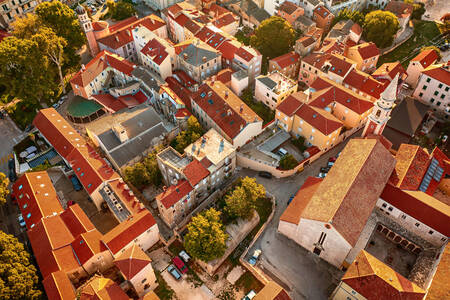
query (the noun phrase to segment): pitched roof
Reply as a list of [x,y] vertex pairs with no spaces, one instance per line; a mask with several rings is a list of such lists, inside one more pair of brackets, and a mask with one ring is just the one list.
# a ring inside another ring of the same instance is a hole
[[166,50],[165,46],[164,46],[155,38],[154,38],[148,42],[141,51],[141,53],[151,58],[154,63],[158,65],[160,65],[169,55],[169,54]]
[[322,111],[307,104],[303,104],[296,112],[295,114],[314,128],[318,130],[323,134],[327,136],[334,132],[343,126],[343,124],[330,114],[325,111]]
[[447,299],[450,295],[450,287],[449,283],[450,273],[450,244],[447,244],[443,252],[440,257],[441,257],[435,273],[432,280],[430,287],[429,286],[426,300],[436,300]]
[[189,64],[196,66],[200,66],[208,61],[215,59],[220,56],[219,52],[207,44],[198,40],[196,40],[188,45],[179,55],[180,59],[181,58]]
[[169,208],[189,194],[193,189],[189,182],[183,179],[179,181],[177,185],[172,185],[168,187],[165,191],[156,196],[156,200],[161,202],[164,206],[165,208]]
[[229,25],[235,22],[238,22],[235,18],[231,13],[226,13],[228,14],[223,15],[215,20],[212,24],[218,28],[221,28],[225,26]]
[[416,57],[415,57],[410,61],[415,61],[419,62],[422,66],[424,68],[426,68],[433,64],[439,57],[436,51],[432,49],[431,49],[420,52]]
[[101,246],[101,240],[103,236],[97,229],[93,229],[93,230],[80,234],[71,244],[73,250],[76,254],[78,261],[82,264],[86,263],[87,261],[95,255],[104,251]]
[[222,53],[222,57],[231,61],[234,59],[234,56],[237,51],[239,48],[229,41],[226,41],[222,43],[216,48]]
[[156,225],[155,220],[152,215],[147,209],[143,211],[138,213],[131,216],[125,221],[122,222],[115,227],[110,231],[104,235],[102,240],[104,243],[111,251],[114,255],[131,242],[147,230]]
[[297,53],[292,51],[292,52],[287,53],[278,57],[272,59],[269,61],[276,63],[282,69],[294,64],[296,64],[298,63],[300,59],[300,55]]
[[196,159],[195,159],[187,165],[184,169],[183,172],[185,176],[189,182],[192,187],[194,187],[203,179],[210,175],[210,172]]
[[308,177],[300,188],[291,202],[287,207],[281,216],[280,221],[288,222],[294,224],[298,224],[301,218],[301,214],[306,207],[322,181],[322,178],[312,177]]
[[48,276],[42,281],[48,300],[72,300],[76,298],[74,288],[68,277],[66,273],[62,271],[57,271],[52,273]]
[[297,42],[302,44],[304,46],[302,47],[307,47],[314,44],[316,41],[313,37],[309,36],[304,36],[300,38],[296,41],[297,44]]
[[280,111],[284,114],[290,117],[302,106],[302,102],[298,100],[293,96],[289,95],[286,99],[279,104],[275,110]]
[[351,49],[355,49],[360,55],[363,60],[380,55],[380,52],[375,43],[371,42],[365,42],[367,43],[359,44],[350,48],[349,50]]
[[95,227],[92,223],[88,217],[77,203],[70,206],[59,215],[63,221],[65,225],[74,237],[78,236],[82,233],[95,229]]
[[326,18],[333,14],[324,6],[322,5],[318,5],[313,11],[313,13],[321,17],[322,18]]
[[350,266],[342,279],[342,281],[349,285],[354,290],[369,300],[382,299],[399,299],[418,300],[423,299],[426,292],[415,284],[411,282],[396,272],[388,266],[364,250],[361,250],[354,262]]
[[287,294],[285,290],[279,285],[273,281],[269,281],[257,294],[253,299],[256,300],[291,300],[291,299]]
[[83,286],[81,290],[80,300],[128,300],[130,299],[125,292],[121,289],[119,285],[110,279],[102,277],[96,275],[90,279],[88,283]]
[[190,97],[192,96],[192,92],[187,88],[181,84],[178,80],[171,76],[166,78],[166,81],[168,86],[173,93],[171,96],[180,98],[186,107],[189,109],[191,108],[191,102]]
[[372,73],[372,76],[377,79],[379,78],[377,77],[383,78],[387,77],[390,81],[391,80],[398,74],[401,76],[399,77],[403,79],[404,75],[406,75],[406,72],[400,62],[396,61],[397,62],[385,63],[383,64]]
[[300,216],[304,218],[324,222],[329,222],[351,245],[355,245],[374,207],[394,168],[395,160],[390,153],[377,139],[352,139],[348,143],[326,177],[319,186]]
[[117,55],[105,50],[103,50],[94,57],[87,65],[74,75],[70,82],[77,85],[81,87],[85,87],[91,82],[101,73],[108,68],[112,68],[120,72],[130,76],[136,65]]
[[356,23],[354,23],[350,29],[350,31],[354,32],[355,34],[360,35],[362,34],[362,29],[360,25]]
[[356,69],[352,69],[344,79],[343,81],[344,85],[346,84],[373,97],[373,98],[378,99],[380,95],[384,90],[386,86],[381,82],[378,81],[374,78],[366,73],[360,71]]
[[448,62],[443,64],[433,65],[422,71],[422,74],[426,75],[434,79],[447,85],[448,86],[450,86],[450,72],[449,70],[450,62]]
[[300,7],[295,4],[289,1],[285,1],[278,7],[278,11],[282,11],[289,15],[293,14],[293,13]]
[[385,11],[389,11],[393,13],[398,17],[400,18],[404,18],[412,14],[413,10],[413,5],[406,3],[402,1],[389,1],[385,8]]
[[213,31],[206,26],[204,26],[196,35],[195,33],[195,37],[199,39],[204,42],[206,42],[214,33],[214,31]]
[[414,218],[446,236],[450,236],[450,227],[447,225],[450,224],[450,206],[421,191],[412,191],[402,190],[389,184],[387,184],[380,197],[400,210]]
[[135,242],[134,244],[118,256],[114,261],[114,263],[118,269],[122,272],[126,280],[130,280],[136,275],[143,269],[150,264],[151,264],[151,260]]
[[43,218],[62,212],[63,208],[59,200],[51,180],[46,171],[26,173],[15,182],[13,186],[13,191],[16,197],[19,207],[28,229],[34,227]]
[[237,56],[242,58],[247,62],[249,62],[252,58],[253,60],[254,55],[248,51],[246,46],[241,46],[235,53]]
[[127,108],[127,105],[126,105],[110,94],[97,94],[92,96],[95,100],[97,102],[104,107],[109,110],[116,112],[121,110]]
[[411,136],[415,133],[422,122],[428,110],[428,106],[413,98],[407,97],[399,104],[395,107],[388,122],[386,126],[404,134]]

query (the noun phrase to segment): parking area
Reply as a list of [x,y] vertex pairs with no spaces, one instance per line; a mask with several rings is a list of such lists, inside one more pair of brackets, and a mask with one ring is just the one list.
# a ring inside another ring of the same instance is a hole
[[291,140],[289,140],[285,142],[277,149],[278,152],[280,148],[284,149],[288,154],[290,154],[299,162],[305,159],[305,158],[298,148],[294,145],[292,144]]
[[193,283],[190,282],[185,279],[186,275],[183,275],[183,278],[177,280],[169,273],[167,269],[160,273],[164,279],[168,284],[175,292],[179,300],[204,300],[215,299],[215,295],[203,284],[199,287],[195,287]]

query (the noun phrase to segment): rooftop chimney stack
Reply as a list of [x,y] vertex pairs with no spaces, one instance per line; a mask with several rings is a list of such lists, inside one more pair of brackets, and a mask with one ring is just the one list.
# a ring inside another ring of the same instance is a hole
[[186,53],[184,53],[183,56],[186,61],[188,57],[188,54]]
[[116,34],[115,38],[116,42],[119,42],[119,38]]
[[206,61],[206,57],[204,56],[203,55],[202,59],[205,64]]

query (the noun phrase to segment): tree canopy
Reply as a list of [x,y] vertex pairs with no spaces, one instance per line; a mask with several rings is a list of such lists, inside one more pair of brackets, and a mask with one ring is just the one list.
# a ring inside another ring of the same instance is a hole
[[137,163],[132,166],[125,167],[123,172],[125,180],[135,186],[136,188],[141,189],[151,184],[158,186],[162,183],[162,175],[159,169],[156,158],[156,150],[147,156],[142,162]]
[[250,44],[261,52],[263,56],[265,56],[270,59],[289,52],[295,42],[296,32],[286,20],[278,16],[272,16],[262,22],[255,31],[255,34],[250,37]]
[[239,185],[235,188],[231,194],[226,196],[225,202],[226,202],[225,210],[230,216],[243,218],[248,219],[252,217],[254,209],[256,206],[256,201],[261,198],[264,197],[266,192],[264,186],[257,183],[255,178],[246,177],[241,180]]
[[351,20],[361,26],[363,26],[364,22],[364,14],[361,12],[357,10],[353,10],[346,8],[344,8],[344,9],[340,11],[334,19],[333,19],[331,27],[332,27],[337,23],[340,21],[345,20]]
[[180,132],[176,137],[171,143],[171,146],[180,153],[182,154],[187,146],[199,139],[203,133],[203,129],[198,121],[194,116],[190,116],[188,120],[187,121],[187,129]]
[[116,1],[108,1],[107,3],[110,14],[111,12],[111,17],[115,20],[122,20],[128,18],[132,16],[136,13],[136,11],[132,4],[129,3],[124,1],[114,2]]
[[220,213],[213,208],[211,208],[203,212],[192,218],[191,222],[187,226],[188,232],[185,237],[184,245],[188,253],[193,257],[201,260],[207,262],[222,256],[224,255],[226,248],[226,242],[228,238],[228,234],[225,233],[220,217]]
[[9,180],[4,173],[0,172],[0,205],[2,205],[6,203],[6,198],[9,193],[8,184],[9,186]]
[[393,13],[386,11],[377,10],[369,13],[365,16],[363,28],[363,34],[366,40],[374,42],[379,48],[384,48],[391,45],[394,39],[394,35],[395,35],[399,28],[399,22],[397,18]]
[[280,160],[279,165],[281,169],[286,170],[290,170],[292,169],[298,165],[298,161],[290,154],[286,154],[288,155],[284,155]]
[[0,231],[0,299],[38,299],[41,295],[41,291],[37,288],[38,278],[35,267],[30,262],[30,255],[24,248],[23,244],[21,243],[13,236]]

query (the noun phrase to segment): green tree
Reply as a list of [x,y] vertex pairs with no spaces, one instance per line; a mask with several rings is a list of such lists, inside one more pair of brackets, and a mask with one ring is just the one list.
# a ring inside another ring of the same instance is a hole
[[421,48],[420,52],[428,50],[432,50],[436,51],[437,54],[439,58],[437,59],[440,60],[442,58],[441,53],[439,48],[433,45],[429,46],[426,46]]
[[422,16],[425,12],[426,11],[425,6],[425,4],[421,2],[415,3],[411,1],[405,0],[405,2],[409,3],[413,5],[413,11],[411,17],[411,18],[417,20],[421,20]]
[[394,35],[395,35],[399,28],[399,22],[397,18],[393,13],[386,11],[377,10],[371,12],[365,16],[363,28],[363,34],[365,39],[373,42],[380,48],[384,48],[391,45],[394,39]]
[[286,170],[290,170],[292,169],[298,165],[298,161],[290,154],[286,154],[288,155],[284,155],[280,160],[279,165],[281,169]]
[[192,143],[199,139],[204,132],[203,129],[197,119],[193,116],[190,116],[187,122],[187,129],[183,131],[180,132],[172,142],[171,144],[179,153],[183,153],[185,148]]
[[203,212],[192,218],[191,222],[187,226],[188,232],[185,237],[184,245],[188,253],[193,257],[201,260],[207,262],[222,256],[225,252],[226,248],[226,242],[228,238],[228,234],[225,233],[220,217],[220,213],[213,208],[211,208]]
[[351,20],[361,26],[363,26],[364,22],[364,15],[361,11],[353,10],[346,8],[342,10],[338,13],[338,14],[333,20],[331,27],[332,27],[337,23],[340,21],[345,20]]
[[6,198],[9,193],[8,184],[9,186],[9,180],[4,173],[0,172],[0,205],[2,205],[6,203]]
[[253,216],[253,212],[256,206],[257,200],[264,197],[266,193],[265,189],[262,185],[257,183],[255,178],[246,177],[241,180],[240,185],[235,188],[231,194],[226,196],[225,200],[226,204],[225,211],[231,216],[235,217],[239,217],[249,219]]
[[250,44],[261,52],[265,56],[271,59],[286,53],[291,49],[295,41],[296,32],[286,20],[278,16],[271,16],[271,17],[263,21],[255,31],[255,34],[250,37]]
[[108,1],[107,3],[110,14],[111,12],[111,17],[116,20],[122,20],[128,18],[132,16],[136,13],[136,11],[133,5],[127,2],[122,1],[116,2],[112,1]]
[[149,184],[150,180],[150,177],[147,170],[146,166],[142,163],[138,162],[132,166],[129,166],[124,169],[124,179],[139,189],[141,189],[145,186]]
[[194,116],[190,116],[187,121],[187,131],[195,133],[198,133],[199,135],[203,134],[203,130],[199,122],[198,121]]
[[157,162],[156,156],[156,152],[151,152],[144,160],[144,164],[148,174],[150,182],[154,185],[157,186],[161,185],[162,179],[162,175],[159,169]]
[[23,244],[21,243],[13,236],[0,231],[0,299],[38,299],[42,295],[41,291],[37,288],[38,278],[36,274],[36,269],[30,262],[30,257],[29,253],[25,251]]

